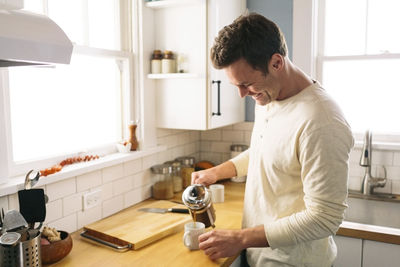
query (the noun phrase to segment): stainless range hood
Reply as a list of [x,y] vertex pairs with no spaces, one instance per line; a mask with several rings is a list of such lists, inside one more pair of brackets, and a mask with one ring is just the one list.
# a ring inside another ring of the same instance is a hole
[[73,46],[71,42],[62,29],[54,22],[46,16],[25,11],[19,10],[0,10],[0,67],[5,67],[31,65],[69,64],[70,63]]

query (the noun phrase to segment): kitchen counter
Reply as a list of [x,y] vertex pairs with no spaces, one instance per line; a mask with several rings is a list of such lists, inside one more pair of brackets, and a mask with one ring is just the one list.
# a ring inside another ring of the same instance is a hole
[[[131,250],[123,252],[119,252],[100,244],[91,241],[80,236],[82,229],[72,233],[73,245],[72,250],[68,256],[56,263],[48,266],[124,266],[172,266],[176,267],[183,266],[230,266],[236,257],[226,258],[220,259],[216,261],[211,261],[201,250],[191,251],[184,246],[182,241],[183,233],[183,229],[178,233],[171,235],[138,250]],[[240,183],[225,182],[225,199],[224,203],[213,203],[216,212],[216,229],[240,229],[242,216],[244,184]],[[136,207],[144,206],[156,200],[150,199],[137,204]],[[181,202],[181,194],[176,195],[172,201]]]
[[[124,252],[119,252],[100,244],[85,239],[80,236],[81,230],[72,233],[73,243],[73,248],[70,254],[62,260],[50,266],[175,266],[230,266],[236,257],[224,258],[217,261],[212,261],[201,251],[190,251],[182,243],[183,229],[182,231],[164,238],[158,241],[138,250],[131,250]],[[240,229],[241,223],[243,204],[244,183],[224,182],[225,188],[225,203],[214,203],[217,218],[216,223],[216,229]],[[371,240],[389,243],[400,244],[400,229],[384,227],[348,222],[343,222],[337,234],[344,236]],[[134,206],[139,207],[150,203],[156,200],[149,199]],[[172,201],[181,202],[181,194],[176,194]]]

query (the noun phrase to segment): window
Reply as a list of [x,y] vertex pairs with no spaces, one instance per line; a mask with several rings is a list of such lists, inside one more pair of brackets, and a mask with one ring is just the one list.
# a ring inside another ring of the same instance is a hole
[[7,149],[0,152],[8,155],[0,155],[1,161],[6,158],[10,176],[21,174],[32,168],[47,167],[67,157],[81,152],[92,153],[101,153],[114,150],[114,144],[126,137],[126,125],[129,120],[133,120],[133,106],[131,77],[132,52],[121,40],[129,40],[128,22],[120,18],[129,18],[128,1],[107,1],[85,0],[80,1],[58,0],[25,0],[25,10],[46,14],[64,30],[74,44],[74,50],[70,65],[60,65],[48,67],[17,67],[0,70],[4,81],[0,87],[3,92],[6,110],[4,116],[7,141],[0,142],[7,144]]
[[337,100],[355,133],[364,133],[365,129],[370,129],[374,132],[380,134],[383,141],[391,139],[391,141],[400,140],[400,125],[399,121],[400,107],[399,103],[400,87],[397,79],[400,66],[400,36],[397,32],[400,24],[400,17],[398,13],[400,6],[400,0],[325,0],[319,1],[318,14],[318,43],[316,75],[330,94]]

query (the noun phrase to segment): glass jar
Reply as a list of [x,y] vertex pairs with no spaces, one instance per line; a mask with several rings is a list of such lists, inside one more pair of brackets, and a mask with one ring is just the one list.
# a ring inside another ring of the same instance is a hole
[[152,180],[153,184],[152,189],[152,195],[154,199],[159,199],[161,200],[170,199],[174,197],[173,185],[172,174],[172,167],[166,164],[160,164],[151,167],[152,174]]
[[183,188],[185,188],[191,185],[191,176],[195,169],[194,167],[195,159],[194,157],[183,156],[185,157],[179,157],[174,160],[181,162],[181,173]]
[[162,73],[161,72],[161,66],[162,54],[160,50],[154,50],[151,61],[151,73],[156,74]]
[[183,188],[182,184],[181,169],[181,163],[178,161],[168,161],[163,164],[167,164],[171,166],[172,168],[172,175],[173,187],[174,193],[181,192]]
[[176,71],[176,69],[174,55],[172,52],[173,51],[166,50],[164,53],[164,55],[161,61],[161,72],[164,73],[175,73]]

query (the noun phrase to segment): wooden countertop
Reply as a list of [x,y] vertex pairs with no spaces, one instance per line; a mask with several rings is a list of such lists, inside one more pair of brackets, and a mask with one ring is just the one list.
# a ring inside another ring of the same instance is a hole
[[[158,241],[138,250],[131,250],[123,252],[119,252],[105,246],[91,241],[80,236],[82,229],[72,233],[73,247],[69,255],[57,263],[48,266],[110,266],[177,266],[202,266],[230,266],[236,257],[219,259],[218,261],[211,261],[201,250],[191,251],[184,246],[182,240],[183,234],[183,230],[173,235],[168,236]],[[244,184],[229,182],[225,182],[225,199],[224,203],[213,203],[216,212],[216,229],[240,229],[242,216]],[[150,199],[136,205],[138,208],[155,200]],[[172,201],[181,202],[181,194],[177,194]]]
[[[190,251],[182,243],[183,230],[173,235],[171,235],[145,247],[135,251],[131,250],[124,252],[119,252],[100,244],[85,239],[80,236],[82,229],[72,233],[73,245],[71,253],[66,257],[60,261],[48,266],[159,266],[202,266],[230,266],[236,257],[219,259],[218,261],[212,261],[201,251]],[[241,222],[243,205],[244,183],[224,182],[225,188],[225,203],[214,203],[217,218],[216,223],[216,228],[225,229],[241,229]],[[400,229],[384,227],[348,222],[344,222],[336,234],[339,235],[396,244],[400,244]],[[150,199],[136,205],[139,207],[149,203],[155,200]],[[181,202],[181,194],[177,194],[172,201]]]

